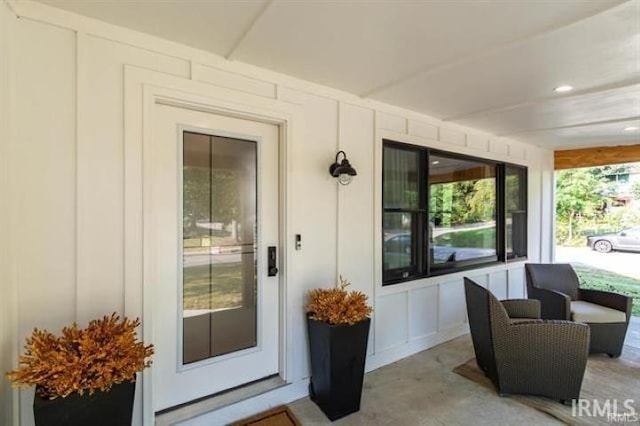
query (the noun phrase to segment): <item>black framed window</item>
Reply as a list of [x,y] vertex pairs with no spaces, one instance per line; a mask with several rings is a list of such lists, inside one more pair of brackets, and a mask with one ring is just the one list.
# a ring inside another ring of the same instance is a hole
[[527,257],[527,181],[527,171],[526,167],[511,165],[505,165],[505,200],[506,256],[508,260],[513,260]]
[[424,172],[422,165],[425,159],[423,152],[410,146],[384,146],[383,167],[384,184],[383,197],[383,225],[384,229],[383,246],[384,281],[410,278],[423,275],[425,271],[424,254],[421,235],[424,234],[424,225],[426,214],[426,198],[423,186]]
[[527,168],[509,164],[385,140],[383,144],[383,234],[382,251],[384,285],[425,277],[439,275],[474,268],[501,261],[526,257],[527,236],[526,193]]

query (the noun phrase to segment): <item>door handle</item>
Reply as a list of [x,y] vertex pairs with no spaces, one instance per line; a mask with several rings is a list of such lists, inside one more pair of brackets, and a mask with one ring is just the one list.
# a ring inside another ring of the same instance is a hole
[[277,254],[276,247],[274,246],[269,246],[268,249],[268,276],[271,277],[276,276],[278,273],[277,262]]

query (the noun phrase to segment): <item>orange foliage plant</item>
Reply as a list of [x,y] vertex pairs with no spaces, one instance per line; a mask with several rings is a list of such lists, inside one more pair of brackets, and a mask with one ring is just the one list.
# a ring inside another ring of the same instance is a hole
[[73,392],[93,394],[96,390],[107,391],[115,384],[135,380],[136,373],[151,365],[150,356],[154,353],[153,345],[145,346],[143,342],[137,341],[136,329],[140,324],[139,319],[130,320],[125,317],[121,320],[114,312],[112,315],[91,321],[85,329],[79,329],[76,323],[69,327],[63,328],[61,336],[56,336],[45,330],[34,329],[32,335],[26,339],[25,352],[19,359],[19,368],[7,373],[7,377],[17,386],[37,386],[36,390],[41,397],[51,399],[67,396]]
[[346,292],[345,288],[351,284],[340,276],[340,283],[338,287],[331,289],[317,289],[311,290],[308,294],[308,302],[306,310],[310,318],[316,320],[326,322],[330,324],[347,324],[352,325],[369,317],[372,311],[371,307],[366,304],[367,296],[361,292],[355,291]]

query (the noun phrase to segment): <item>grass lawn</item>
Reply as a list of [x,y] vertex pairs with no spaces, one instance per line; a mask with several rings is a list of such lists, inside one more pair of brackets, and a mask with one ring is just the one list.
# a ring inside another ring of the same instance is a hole
[[495,230],[494,226],[489,228],[462,230],[449,232],[438,236],[434,238],[434,244],[444,246],[455,247],[478,248],[493,247],[496,239]]
[[218,309],[238,307],[242,305],[242,295],[243,285],[242,270],[243,266],[241,262],[236,262],[232,263],[226,263],[214,264],[209,271],[209,265],[195,266],[188,267],[184,269],[184,309]]
[[611,291],[627,295],[633,297],[633,303],[632,314],[635,316],[640,316],[640,280],[618,274],[612,272],[575,263],[571,263],[573,267],[580,279],[581,285],[586,288],[600,290]]

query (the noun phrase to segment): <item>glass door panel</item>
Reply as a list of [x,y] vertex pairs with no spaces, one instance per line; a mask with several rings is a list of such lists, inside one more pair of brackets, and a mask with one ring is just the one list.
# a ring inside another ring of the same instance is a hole
[[183,325],[183,365],[256,346],[256,297],[257,269],[256,259],[257,233],[257,142],[184,131],[183,136],[183,168],[182,185],[183,205],[182,220],[183,242],[183,285],[182,289]]

